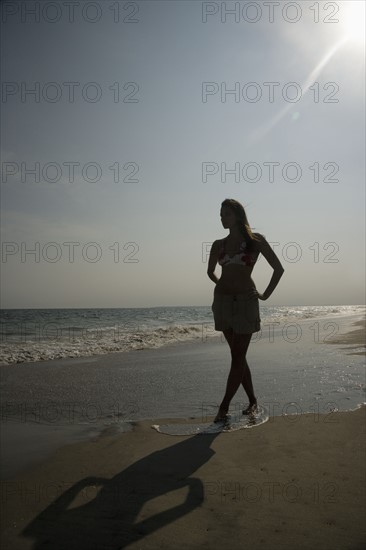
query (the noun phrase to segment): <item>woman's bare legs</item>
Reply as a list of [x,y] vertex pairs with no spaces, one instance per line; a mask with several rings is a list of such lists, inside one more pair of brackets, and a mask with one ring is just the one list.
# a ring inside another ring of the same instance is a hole
[[235,333],[230,329],[223,332],[225,337],[228,342],[231,352],[232,359],[230,372],[228,377],[225,395],[220,406],[218,414],[215,419],[216,421],[224,417],[228,410],[231,401],[241,383],[249,399],[249,407],[242,412],[248,413],[252,411],[257,402],[254,392],[250,370],[246,358],[246,354],[252,335],[252,334],[243,335]]

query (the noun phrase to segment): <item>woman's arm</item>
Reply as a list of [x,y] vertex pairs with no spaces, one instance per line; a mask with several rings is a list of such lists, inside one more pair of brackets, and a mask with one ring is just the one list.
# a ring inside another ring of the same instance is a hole
[[218,278],[215,274],[214,272],[218,259],[218,255],[219,243],[216,239],[212,245],[209,258],[208,265],[207,274],[210,279],[214,282],[217,283],[219,279]]
[[266,289],[262,295],[258,294],[259,299],[267,300],[275,289],[284,272],[284,269],[282,265],[277,256],[269,244],[263,236],[258,244],[258,247],[260,251],[274,270],[272,277]]

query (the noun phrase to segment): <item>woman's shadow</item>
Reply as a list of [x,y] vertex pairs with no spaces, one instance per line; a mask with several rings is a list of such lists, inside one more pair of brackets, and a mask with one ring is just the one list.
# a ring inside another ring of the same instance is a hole
[[[82,550],[121,549],[191,512],[202,504],[204,497],[204,484],[199,477],[192,477],[193,473],[209,460],[216,453],[209,447],[218,433],[195,435],[165,449],[153,453],[139,460],[119,473],[111,479],[88,477],[79,481],[61,495],[42,512],[22,531],[22,535],[34,539],[34,550],[46,549],[59,550]],[[185,487],[188,488],[188,494],[184,502],[136,523],[136,517],[145,503],[157,497]],[[70,504],[86,488],[95,485],[103,485],[94,499],[78,507],[69,508]]]

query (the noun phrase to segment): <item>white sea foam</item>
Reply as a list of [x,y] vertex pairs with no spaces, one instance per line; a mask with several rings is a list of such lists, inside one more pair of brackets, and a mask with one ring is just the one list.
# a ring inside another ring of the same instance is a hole
[[[0,364],[7,364],[23,362],[29,362],[67,358],[83,357],[151,348],[158,348],[165,345],[181,341],[202,339],[202,325],[179,326],[137,331],[133,333],[124,333],[114,331],[102,329],[93,333],[89,332],[86,337],[77,337],[65,340],[45,341],[10,342],[0,344]],[[214,336],[218,334],[211,333],[206,336]]]
[[[177,342],[200,340],[223,336],[221,332],[215,331],[211,307],[192,307],[179,307],[79,310],[2,310],[0,318],[1,324],[0,364],[8,364],[90,356],[160,347]],[[266,306],[260,303],[262,328],[269,322],[277,326],[312,318],[335,318],[343,315],[364,314],[365,306]]]

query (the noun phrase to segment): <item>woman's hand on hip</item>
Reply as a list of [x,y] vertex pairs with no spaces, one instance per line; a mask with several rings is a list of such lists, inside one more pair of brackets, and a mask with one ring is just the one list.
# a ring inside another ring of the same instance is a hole
[[264,297],[264,295],[259,293],[256,289],[253,289],[252,292],[252,296],[257,298],[261,300],[265,300],[268,298]]

